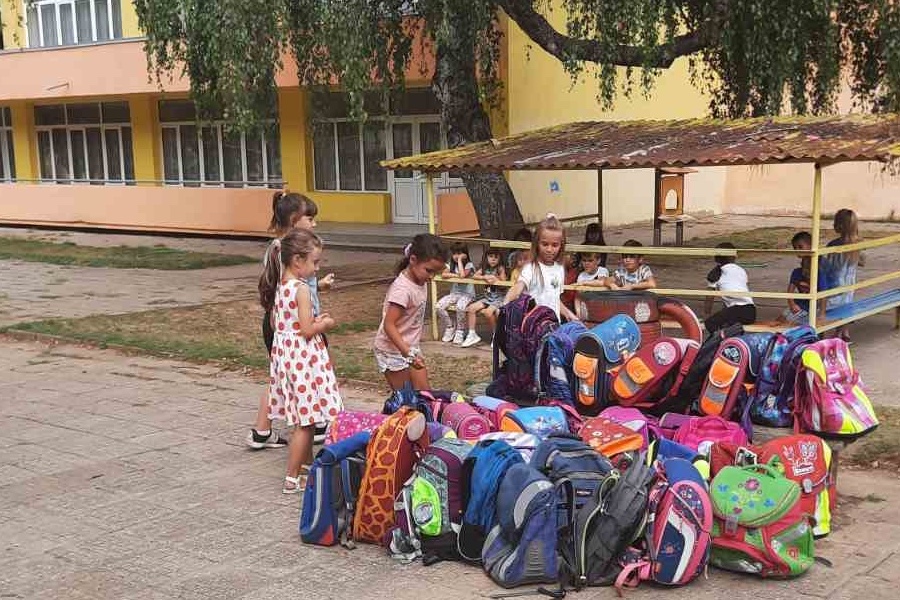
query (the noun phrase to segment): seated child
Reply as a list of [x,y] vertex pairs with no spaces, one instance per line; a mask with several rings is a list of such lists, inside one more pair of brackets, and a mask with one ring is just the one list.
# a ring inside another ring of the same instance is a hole
[[[801,261],[801,266],[792,270],[787,291],[791,293],[810,293],[810,276],[811,256],[802,256]],[[808,322],[809,299],[788,299],[788,308],[783,311],[779,321],[797,324],[804,324]],[[791,241],[792,247],[796,250],[810,250],[812,238],[810,233],[803,231],[794,235]]]
[[[493,331],[496,325],[496,316],[507,292],[505,288],[493,285],[483,287],[484,294],[469,305],[466,310],[468,322],[468,334],[460,346],[465,347],[475,346],[482,341],[476,332],[476,318],[478,314],[485,315]],[[485,281],[490,284],[506,280],[506,269],[503,264],[501,250],[490,247],[483,255],[481,266],[476,272],[473,279]]]
[[[715,256],[716,265],[707,276],[708,288],[724,292],[735,292],[734,295],[720,296],[725,308],[714,314],[711,314],[714,298],[710,297],[705,298],[704,307],[706,329],[710,334],[735,323],[752,324],[756,319],[756,307],[751,297],[739,293],[749,291],[747,273],[743,268],[736,264],[732,256]],[[730,241],[717,244],[717,248],[728,249],[736,249]]]
[[[461,345],[465,338],[466,316],[466,309],[473,299],[475,294],[474,285],[470,283],[453,283],[450,292],[436,301],[436,308],[441,324],[444,328],[443,342],[451,342],[457,345]],[[444,279],[465,278],[470,278],[475,270],[474,265],[470,262],[468,248],[464,243],[458,242],[451,247],[451,262],[446,267],[442,275]],[[456,306],[456,320],[455,325],[447,312],[450,305]]]
[[[510,252],[507,257],[507,271],[511,274],[510,281],[517,281],[517,269],[521,269],[523,265],[531,261],[530,249],[517,249]],[[522,227],[513,235],[513,241],[518,241],[532,243],[532,233],[528,228]]]
[[[622,254],[621,264],[607,281],[607,286],[614,290],[643,290],[657,287],[657,283],[649,266],[644,263],[642,254]],[[629,239],[622,246],[638,248],[643,245],[637,240]]]
[[607,287],[607,280],[609,276],[608,270],[600,264],[601,258],[599,253],[593,252],[584,252],[580,254],[582,271],[578,275],[576,282],[579,285],[584,285],[594,287]]

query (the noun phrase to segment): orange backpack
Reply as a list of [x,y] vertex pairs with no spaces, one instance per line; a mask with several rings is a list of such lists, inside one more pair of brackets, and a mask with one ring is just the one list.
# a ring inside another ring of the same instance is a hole
[[395,500],[398,492],[413,473],[415,464],[429,442],[425,419],[423,414],[408,407],[404,407],[390,417],[375,430],[368,444],[366,452],[366,469],[361,483],[353,520],[353,539],[360,541],[386,545],[389,540],[389,533],[395,526]]

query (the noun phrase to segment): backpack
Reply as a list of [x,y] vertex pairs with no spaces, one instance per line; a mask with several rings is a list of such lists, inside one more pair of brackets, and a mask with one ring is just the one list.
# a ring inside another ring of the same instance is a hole
[[583,425],[584,419],[577,411],[573,404],[561,400],[550,398],[539,398],[537,402],[537,406],[547,406],[560,408],[564,413],[569,433],[578,434]]
[[365,449],[370,437],[369,432],[360,432],[348,438],[325,447],[320,450],[311,466],[302,500],[302,510],[299,523],[299,531],[302,543],[330,546],[339,543],[352,548],[350,533],[358,493],[365,468]]
[[723,569],[754,574],[764,577],[792,577],[807,571],[814,561],[814,540],[809,516],[804,512],[800,500],[800,487],[777,471],[773,466],[760,464],[746,467],[724,467],[711,482],[710,491],[714,514],[712,537],[713,548],[710,558],[712,564]]
[[614,420],[601,414],[587,419],[579,434],[582,440],[588,444],[591,448],[607,457],[612,457],[623,452],[640,451],[644,443],[644,438],[638,433]]
[[750,350],[746,343],[739,337],[723,339],[718,349],[711,365],[697,402],[698,412],[704,415],[720,416],[726,419],[731,419],[735,412],[736,407],[746,398],[746,390],[744,384],[750,361]]
[[622,407],[618,406],[611,406],[602,411],[600,416],[609,418],[619,423],[640,434],[642,441],[641,450],[646,450],[652,439],[662,437],[657,418],[643,414],[643,412],[635,408]]
[[683,359],[689,346],[700,347],[696,342],[661,336],[642,347],[627,359],[612,380],[611,391],[616,401],[623,406],[636,406],[642,408],[651,408],[668,397],[677,377]]
[[472,401],[472,406],[489,421],[492,431],[498,431],[500,427],[500,423],[504,415],[512,411],[518,410],[519,406],[513,403],[489,396],[476,396]]
[[[541,342],[547,334],[555,330],[560,324],[554,311],[548,307],[536,305],[535,301],[527,294],[522,294],[515,300],[501,308],[498,314],[493,346],[493,380],[486,390],[487,395],[502,398],[512,397],[521,400],[534,400],[536,396],[534,373],[534,359]],[[505,358],[501,365],[499,356],[501,351]]]
[[353,538],[359,541],[387,545],[395,523],[394,504],[399,490],[411,477],[415,463],[429,442],[424,415],[408,407],[403,407],[391,416],[372,434],[366,450],[366,469],[362,480],[353,522]]
[[372,432],[388,417],[384,414],[345,410],[341,412],[330,422],[326,428],[326,434],[325,445],[330,445],[346,439],[360,432]]
[[411,382],[407,381],[400,390],[396,390],[386,399],[382,410],[382,414],[389,415],[396,413],[403,407],[407,407],[420,412],[424,415],[427,422],[435,421],[433,401],[432,397],[425,396],[413,389]]
[[788,329],[782,333],[775,334],[770,342],[760,366],[753,397],[750,402],[749,411],[750,420],[756,424],[773,427],[789,427],[793,422],[793,413],[792,400],[796,375],[796,364],[799,360],[800,351],[808,344],[817,341],[818,337],[814,329],[806,325]]
[[743,334],[743,326],[739,324],[732,324],[709,335],[697,351],[675,394],[667,399],[665,412],[682,413],[687,413],[698,398],[720,345],[724,339]]
[[441,423],[451,428],[459,439],[475,441],[482,435],[493,431],[489,420],[468,403],[459,402],[447,403],[442,411],[440,419]]
[[635,588],[641,580],[650,580],[663,585],[686,585],[705,571],[710,554],[713,511],[707,485],[702,476],[690,461],[678,458],[672,458],[657,463],[657,480],[649,492],[648,507],[649,516],[644,536],[643,549],[631,549],[626,553],[625,566],[616,581],[616,587],[620,589],[624,585]]
[[576,340],[583,334],[587,332],[587,328],[580,322],[569,322],[562,325],[545,338],[539,348],[534,362],[535,370],[535,381],[539,398],[554,398],[570,405],[574,404],[575,375],[572,371],[572,365]]
[[786,478],[797,483],[801,491],[800,501],[803,512],[814,517],[813,536],[820,537],[829,534],[831,530],[831,511],[836,505],[836,475],[837,464],[833,457],[830,446],[817,436],[808,434],[797,434],[771,440],[760,447],[758,458],[759,463],[769,464],[776,457],[779,469]]
[[575,406],[579,413],[591,416],[597,415],[608,404],[610,376],[608,370],[613,366],[621,363],[624,357],[637,349],[640,345],[640,330],[637,324],[632,318],[625,315],[616,315],[580,336],[576,342],[573,363],[573,372],[576,379]]
[[848,346],[842,339],[832,338],[807,345],[802,352],[795,382],[794,415],[794,432],[803,431],[830,438],[854,439],[871,433],[880,423],[862,385],[858,371],[854,368]]
[[487,535],[498,522],[496,502],[498,490],[504,476],[509,468],[524,461],[520,453],[503,440],[487,440],[478,443],[467,456],[463,468],[463,495],[465,509],[458,537],[458,551],[462,559],[474,563],[480,562]]
[[533,434],[527,433],[505,432],[500,431],[488,433],[481,437],[479,443],[491,440],[502,440],[516,450],[522,457],[526,463],[530,462],[531,457],[536,449],[540,444],[542,440]]
[[572,586],[577,590],[586,586],[609,585],[615,581],[622,569],[620,560],[625,550],[639,538],[643,531],[647,520],[649,490],[656,477],[654,469],[647,465],[645,457],[631,463],[625,472],[612,471],[591,494],[580,507],[576,505],[573,486],[566,481],[562,486],[568,497],[568,505],[577,507],[568,511],[566,526],[559,544],[560,558],[560,585],[564,588]]
[[769,347],[776,334],[769,332],[754,332],[752,333],[745,333],[738,337],[746,344],[750,351],[750,359],[748,365],[747,376],[747,380],[755,383],[759,376],[761,368]]
[[569,433],[566,415],[562,408],[555,406],[533,406],[506,413],[500,424],[500,431],[531,433],[539,437],[543,438],[555,433]]
[[740,425],[717,416],[707,416],[705,417],[692,417],[678,428],[673,438],[675,442],[692,449],[700,451],[701,454],[706,454],[700,448],[708,443],[723,442],[729,442],[739,445],[747,445],[749,441],[746,433]]
[[393,533],[390,549],[395,557],[407,560],[423,555],[425,564],[432,564],[440,560],[454,560],[459,558],[457,538],[463,516],[463,463],[473,447],[470,443],[456,439],[442,439],[433,443],[426,449],[411,478],[403,487],[396,503],[396,519],[398,526]]
[[482,551],[482,562],[485,570],[494,582],[506,588],[532,583],[552,582],[557,580],[558,574],[556,505],[556,496],[553,484],[540,472],[526,464],[515,464],[506,472],[497,495],[497,511],[500,516],[498,524],[489,533]]

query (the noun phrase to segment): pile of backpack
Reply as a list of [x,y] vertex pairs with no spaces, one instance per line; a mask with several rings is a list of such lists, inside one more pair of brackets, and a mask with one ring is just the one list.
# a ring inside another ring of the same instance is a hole
[[[633,587],[645,580],[664,585],[686,585],[712,566],[767,577],[792,577],[807,571],[815,561],[815,538],[829,534],[835,498],[835,462],[824,436],[853,437],[870,432],[878,423],[847,349],[841,340],[820,340],[806,327],[772,335],[725,331],[700,345],[662,337],[642,347],[634,322],[620,315],[591,330],[555,323],[526,300],[501,310],[494,346],[504,357],[495,356],[495,378],[489,395],[468,399],[452,391],[404,389],[389,397],[381,414],[345,411],[329,425],[326,444],[312,465],[302,503],[299,532],[304,543],[353,547],[360,542],[381,545],[394,559],[428,565],[447,560],[479,564],[499,586],[541,585],[537,592],[560,598],[567,591],[602,585]],[[753,424],[793,425],[795,431],[762,444],[753,444]]]

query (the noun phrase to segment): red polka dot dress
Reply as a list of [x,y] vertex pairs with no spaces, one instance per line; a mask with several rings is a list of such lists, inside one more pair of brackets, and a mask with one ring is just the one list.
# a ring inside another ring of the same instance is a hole
[[283,418],[289,426],[305,426],[315,424],[325,424],[334,419],[343,407],[329,355],[321,334],[309,339],[300,334],[297,296],[299,288],[307,286],[305,282],[292,278],[278,287],[272,312],[274,331],[274,339],[270,362],[270,399],[269,416],[274,419]]

